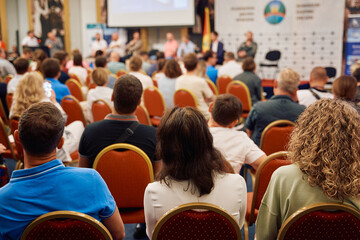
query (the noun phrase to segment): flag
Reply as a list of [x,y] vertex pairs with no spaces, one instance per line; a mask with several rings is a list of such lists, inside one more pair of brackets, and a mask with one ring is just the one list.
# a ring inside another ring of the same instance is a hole
[[209,9],[207,6],[204,11],[205,11],[204,19],[203,32],[202,49],[202,51],[203,53],[209,50],[210,50],[211,39],[210,34],[211,34],[210,23]]

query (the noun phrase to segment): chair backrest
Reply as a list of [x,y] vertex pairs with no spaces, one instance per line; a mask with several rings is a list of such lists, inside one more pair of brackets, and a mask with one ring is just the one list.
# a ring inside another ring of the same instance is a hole
[[117,77],[120,77],[122,75],[127,74],[127,71],[123,70],[118,70],[116,73]]
[[7,93],[6,97],[6,101],[9,111],[11,109],[13,98],[13,93]]
[[87,76],[86,79],[85,84],[88,88],[90,86],[91,82],[91,71],[90,71]]
[[174,96],[174,105],[181,107],[190,107],[197,108],[198,105],[197,100],[194,94],[190,91],[186,89],[179,89],[175,91]]
[[290,135],[295,127],[295,123],[291,121],[287,120],[278,120],[269,124],[263,131],[261,136],[260,145],[260,149],[261,149],[268,155],[269,155],[275,152],[287,150],[287,146],[290,139]]
[[95,122],[99,121],[104,120],[105,117],[112,112],[111,106],[104,100],[102,99],[96,99],[92,104],[91,108],[94,121]]
[[314,235],[318,239],[359,239],[360,235],[360,212],[352,207],[339,203],[319,203],[315,204],[312,204],[297,211],[286,220],[281,227],[278,236],[278,240],[303,239],[315,239]]
[[6,152],[6,156],[3,157],[6,157],[8,156],[15,160],[19,159],[17,158],[13,148],[9,140],[9,135],[6,127],[4,123],[0,117],[0,143],[2,143],[6,148],[7,149],[4,154],[4,156]]
[[68,95],[64,97],[61,102],[61,106],[66,113],[68,117],[67,116],[67,121],[66,125],[78,120],[83,122],[84,126],[86,126],[86,122],[82,107],[81,106],[79,101],[74,97],[70,95]]
[[98,86],[94,83],[90,83],[88,87],[88,90],[93,89],[94,89]]
[[223,94],[226,93],[226,90],[229,83],[233,80],[230,76],[226,75],[221,75],[223,76],[219,76],[216,81],[217,85],[217,87],[219,94]]
[[[152,164],[148,156],[139,148],[130,144],[118,143],[109,146],[103,149],[97,156],[92,167],[97,170],[105,181],[119,208],[143,208],[143,198],[145,190],[148,184],[154,181]],[[124,151],[116,151],[118,150],[126,150]]]
[[152,79],[153,85],[158,88],[158,81],[154,79]]
[[75,74],[68,74],[71,80],[72,79],[76,81],[81,85],[82,85],[80,78]]
[[281,57],[281,52],[277,50],[273,50],[271,51],[270,51],[266,54],[265,59],[269,61],[278,61]]
[[4,107],[1,101],[0,102],[0,116],[4,123],[7,125],[9,124],[9,120],[8,117],[5,112]]
[[71,94],[73,96],[79,101],[85,101],[85,97],[83,93],[81,88],[81,84],[76,80],[72,79],[70,79],[66,81],[65,85],[68,87]]
[[252,103],[250,93],[248,88],[246,84],[240,81],[236,80],[235,81],[231,81],[228,85],[226,89],[226,93],[229,93],[237,97],[242,103],[244,112],[248,112],[250,111],[252,107]]
[[143,98],[144,104],[150,116],[155,116],[162,117],[165,111],[165,104],[164,99],[162,94],[158,89],[157,87],[152,86],[147,88],[146,88],[143,93]]
[[7,85],[14,76],[10,74],[6,76],[4,80],[4,81]]
[[150,126],[152,126],[151,121],[149,115],[147,111],[143,106],[139,105],[138,104],[136,111],[135,110],[135,114],[137,117],[138,121],[142,124]]
[[[19,129],[18,128],[19,122],[20,117],[16,116],[12,116],[14,117],[11,117],[10,122],[10,126],[12,134],[14,134],[15,130]],[[23,159],[23,149],[21,145],[16,143],[16,141],[15,140],[15,145],[17,152],[18,157],[19,159]]]
[[64,239],[95,240],[99,239],[104,240],[112,240],[112,237],[110,233],[107,229],[102,223],[90,216],[82,213],[70,211],[55,211],[40,216],[30,223],[24,231],[20,239],[23,240],[29,240]]
[[260,207],[261,201],[265,193],[273,173],[276,169],[282,166],[289,165],[292,163],[291,161],[286,159],[287,157],[287,152],[283,151],[281,152],[274,153],[267,157],[265,161],[262,162],[256,171],[255,182],[253,193],[253,197],[252,202],[246,204],[251,204],[251,208],[249,220],[249,224],[254,223],[256,219],[255,216],[255,211],[258,211],[259,207]]
[[189,239],[206,239],[213,240],[211,239],[241,240],[241,231],[239,225],[233,217],[224,210],[215,205],[206,203],[190,203],[181,205],[171,210],[159,219],[154,229],[152,240],[165,240],[170,239],[174,240]]
[[218,96],[219,94],[218,90],[216,86],[210,79],[207,78],[205,79],[208,85],[212,91],[214,95]]

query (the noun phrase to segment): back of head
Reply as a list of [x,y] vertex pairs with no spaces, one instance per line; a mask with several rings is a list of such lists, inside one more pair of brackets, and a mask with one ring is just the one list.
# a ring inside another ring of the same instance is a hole
[[98,86],[104,86],[108,81],[108,75],[107,71],[103,68],[97,68],[93,70],[91,74],[91,77],[94,83]]
[[14,66],[16,70],[17,74],[20,74],[21,75],[27,72],[29,67],[29,61],[23,58],[17,58],[14,62]]
[[256,64],[253,58],[254,57],[246,57],[242,62],[242,69],[245,71],[253,72],[256,68]]
[[325,68],[321,67],[317,67],[313,68],[310,75],[311,81],[319,82],[323,82],[325,85],[328,79],[328,76],[327,76]]
[[184,65],[187,71],[191,71],[195,70],[195,67],[196,69],[198,63],[198,59],[194,53],[188,53],[190,54],[186,54],[183,59]]
[[41,62],[43,61],[48,57],[46,53],[41,49],[36,49],[34,52],[33,56],[33,60],[35,61],[39,61]]
[[160,72],[164,70],[165,65],[167,61],[168,60],[162,59],[160,59],[157,64],[157,71]]
[[19,135],[21,143],[26,153],[35,156],[44,156],[53,152],[56,148],[63,134],[65,123],[65,119],[63,118],[61,113],[54,104],[46,102],[43,102],[34,104],[25,111],[22,115],[19,121]]
[[68,56],[67,52],[66,52],[62,50],[58,50],[60,51],[56,51],[53,55],[53,58],[58,59],[60,64],[63,64],[66,59],[67,55]]
[[59,62],[57,59],[51,58],[49,58],[45,60],[42,65],[42,71],[44,75],[45,78],[54,78],[58,75],[60,71],[60,67]]
[[100,67],[105,68],[107,63],[107,59],[103,56],[100,56],[96,57],[95,61],[95,65],[97,68]]
[[26,47],[23,48],[23,52],[24,56],[26,54],[31,54],[33,51],[30,49],[32,48]]
[[278,88],[289,93],[289,94],[293,94],[296,90],[300,82],[300,77],[298,73],[293,70],[289,68],[283,68],[285,69],[281,70],[279,74],[277,79],[276,79],[278,83]]
[[213,118],[215,122],[224,127],[228,127],[227,126],[240,118],[242,113],[242,104],[240,100],[238,98],[231,94],[225,94],[218,96],[215,101],[211,112],[212,118]]
[[358,81],[356,82],[360,82],[360,68],[357,68],[352,74],[352,76]]
[[75,54],[80,54],[81,56],[81,53],[79,49],[73,49],[71,53],[72,56],[77,55]]
[[158,144],[157,147],[157,157],[163,161],[163,166],[158,178],[168,184],[167,180],[172,179],[178,181],[189,181],[192,193],[202,195],[210,193],[214,185],[213,178],[214,172],[224,172],[224,167],[221,153],[213,147],[213,138],[208,128],[207,123],[203,115],[197,110],[189,107],[181,108],[176,107],[167,111],[163,117],[157,131]]
[[82,55],[80,54],[74,54],[73,57],[73,62],[74,66],[82,66],[80,67],[84,66],[82,64]]
[[210,57],[211,59],[213,57],[213,53],[210,49],[209,51],[206,51],[203,56],[203,59],[206,61],[208,61]]
[[235,60],[235,54],[232,52],[226,52],[224,56],[224,59],[230,61],[231,60]]
[[141,70],[142,66],[142,61],[140,57],[136,56],[132,56],[129,61],[129,67],[130,71],[132,71],[137,72]]
[[95,57],[102,56],[104,55],[104,52],[101,50],[97,50],[95,53]]
[[164,73],[166,77],[171,78],[176,78],[182,75],[182,72],[180,66],[176,60],[172,59],[171,59],[167,61],[164,67]]
[[115,83],[113,91],[113,95],[114,107],[117,113],[122,114],[129,114],[133,113],[136,109],[141,100],[143,88],[141,83],[139,79],[132,75],[128,74],[124,74],[117,79]]
[[156,54],[156,60],[164,59],[165,57],[164,52],[158,51]]
[[110,55],[110,61],[117,62],[119,62],[120,58],[119,52],[118,54],[116,51],[112,51]]
[[359,169],[360,163],[360,116],[355,109],[349,103],[340,100],[322,99],[316,102],[305,109],[298,119],[296,126],[292,134],[289,144],[289,157],[300,169],[306,176],[308,183],[312,186],[320,187],[325,196],[331,199],[338,199],[342,200],[351,197],[360,198],[360,173]]
[[338,98],[348,101],[354,101],[356,97],[357,91],[357,82],[355,78],[350,76],[339,76],[333,83],[333,93],[337,99]]

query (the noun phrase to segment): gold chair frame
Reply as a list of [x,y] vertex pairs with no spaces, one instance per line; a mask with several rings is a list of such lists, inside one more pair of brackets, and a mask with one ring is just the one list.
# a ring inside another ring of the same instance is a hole
[[214,95],[218,96],[219,94],[219,92],[217,86],[208,78],[204,79],[206,80],[207,84],[212,86],[211,90],[212,90],[214,89],[215,93],[214,91]]

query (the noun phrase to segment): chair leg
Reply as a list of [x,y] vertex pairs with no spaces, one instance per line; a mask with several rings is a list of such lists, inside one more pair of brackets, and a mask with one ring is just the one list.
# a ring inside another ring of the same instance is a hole
[[19,170],[24,168],[24,165],[22,161],[18,160],[15,167],[15,170]]
[[247,221],[245,221],[244,226],[244,238],[245,240],[249,240],[249,227]]

